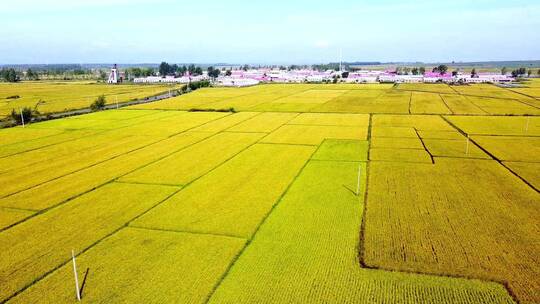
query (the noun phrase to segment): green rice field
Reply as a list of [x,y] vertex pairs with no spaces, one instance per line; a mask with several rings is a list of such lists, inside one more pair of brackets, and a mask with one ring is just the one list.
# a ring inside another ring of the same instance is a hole
[[[540,303],[540,97],[536,92],[540,83],[534,80],[524,88],[503,88],[491,85],[451,86],[440,84],[269,84],[243,88],[206,88],[166,100],[0,130],[0,303],[77,303],[71,253],[74,249],[82,303],[386,303],[527,304]],[[75,90],[68,93],[76,98],[87,98]],[[233,108],[235,112],[214,111]]]

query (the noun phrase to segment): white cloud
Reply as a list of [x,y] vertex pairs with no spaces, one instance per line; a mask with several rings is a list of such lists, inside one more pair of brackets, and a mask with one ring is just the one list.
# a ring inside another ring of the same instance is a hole
[[318,48],[324,49],[330,47],[330,42],[326,40],[319,40],[315,42],[315,47]]

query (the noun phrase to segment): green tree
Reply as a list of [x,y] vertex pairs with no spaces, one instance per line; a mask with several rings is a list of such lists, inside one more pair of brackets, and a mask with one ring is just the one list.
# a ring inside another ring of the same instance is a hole
[[420,67],[419,69],[419,73],[422,75],[424,75],[426,71],[425,67]]
[[434,68],[433,72],[437,72],[441,74],[441,75],[445,74],[448,70],[448,66],[447,66],[443,64],[440,65],[435,68]]
[[177,72],[181,75],[185,75],[188,69],[187,68],[184,64],[183,66],[178,68]]
[[532,70],[530,69],[528,69],[527,74],[528,77],[530,78],[532,74]]
[[208,76],[214,79],[218,77],[220,74],[222,72],[218,69],[213,68],[215,67],[210,66],[209,68],[208,66],[207,73],[208,71]]
[[142,71],[142,75],[145,77],[146,77],[154,75],[154,69],[152,68],[147,68],[140,70]]
[[1,77],[2,79],[7,82],[16,82],[20,81],[20,78],[16,71],[12,68],[8,68],[10,69],[2,69],[1,73],[0,71]]
[[[16,121],[17,124],[22,124],[22,120],[24,117],[24,120],[25,124],[30,123],[32,119],[33,115],[31,108],[27,107],[25,107],[19,112],[15,111],[15,109],[12,109],[11,115],[12,119]],[[21,116],[22,113],[22,118]]]
[[137,67],[133,67],[135,68],[131,68],[127,69],[127,73],[132,76],[135,77],[139,77],[143,76],[143,73],[141,69]]
[[419,73],[419,69],[416,67],[415,67],[411,69],[412,74],[414,75],[418,75]]
[[508,74],[507,73],[507,68],[505,67],[504,66],[501,70],[501,74],[504,75]]
[[169,74],[171,70],[171,66],[166,62],[161,62],[158,69],[160,76],[164,77],[165,76],[169,75]]
[[187,68],[187,70],[191,76],[192,75],[195,73],[196,68],[194,64],[190,64]]
[[99,70],[99,78],[101,81],[105,81],[107,80],[107,76],[106,72],[102,71],[104,70]]
[[527,70],[524,68],[522,67],[512,71],[511,73],[514,78],[517,78],[522,77],[527,74]]
[[225,76],[231,76],[232,75],[232,71],[230,69],[225,72]]
[[96,111],[101,110],[105,107],[106,101],[106,99],[104,95],[100,95],[90,106],[90,108],[92,111]]
[[475,68],[473,68],[471,72],[471,78],[477,78],[478,76],[477,72]]
[[38,73],[34,72],[31,68],[28,68],[26,72],[26,78],[29,80],[37,80],[39,76],[38,77]]
[[178,69],[179,68],[177,64],[174,64],[170,66],[169,73],[172,74],[176,74]]

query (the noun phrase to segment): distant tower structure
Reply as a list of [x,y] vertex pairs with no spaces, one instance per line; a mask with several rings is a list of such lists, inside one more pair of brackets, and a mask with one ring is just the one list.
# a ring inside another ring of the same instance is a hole
[[109,76],[107,83],[112,84],[116,84],[120,82],[121,82],[118,71],[117,66],[115,63],[110,73]]
[[342,72],[343,71],[342,64],[342,50],[340,47],[340,55],[339,68],[339,72]]

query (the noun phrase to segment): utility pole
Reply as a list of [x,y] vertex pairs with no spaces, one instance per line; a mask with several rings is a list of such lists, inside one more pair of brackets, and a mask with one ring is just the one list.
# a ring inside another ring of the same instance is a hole
[[77,270],[76,265],[74,250],[72,250],[72,259],[73,267],[75,282],[76,292],[76,296],[78,301],[81,301],[81,296],[79,286]]

